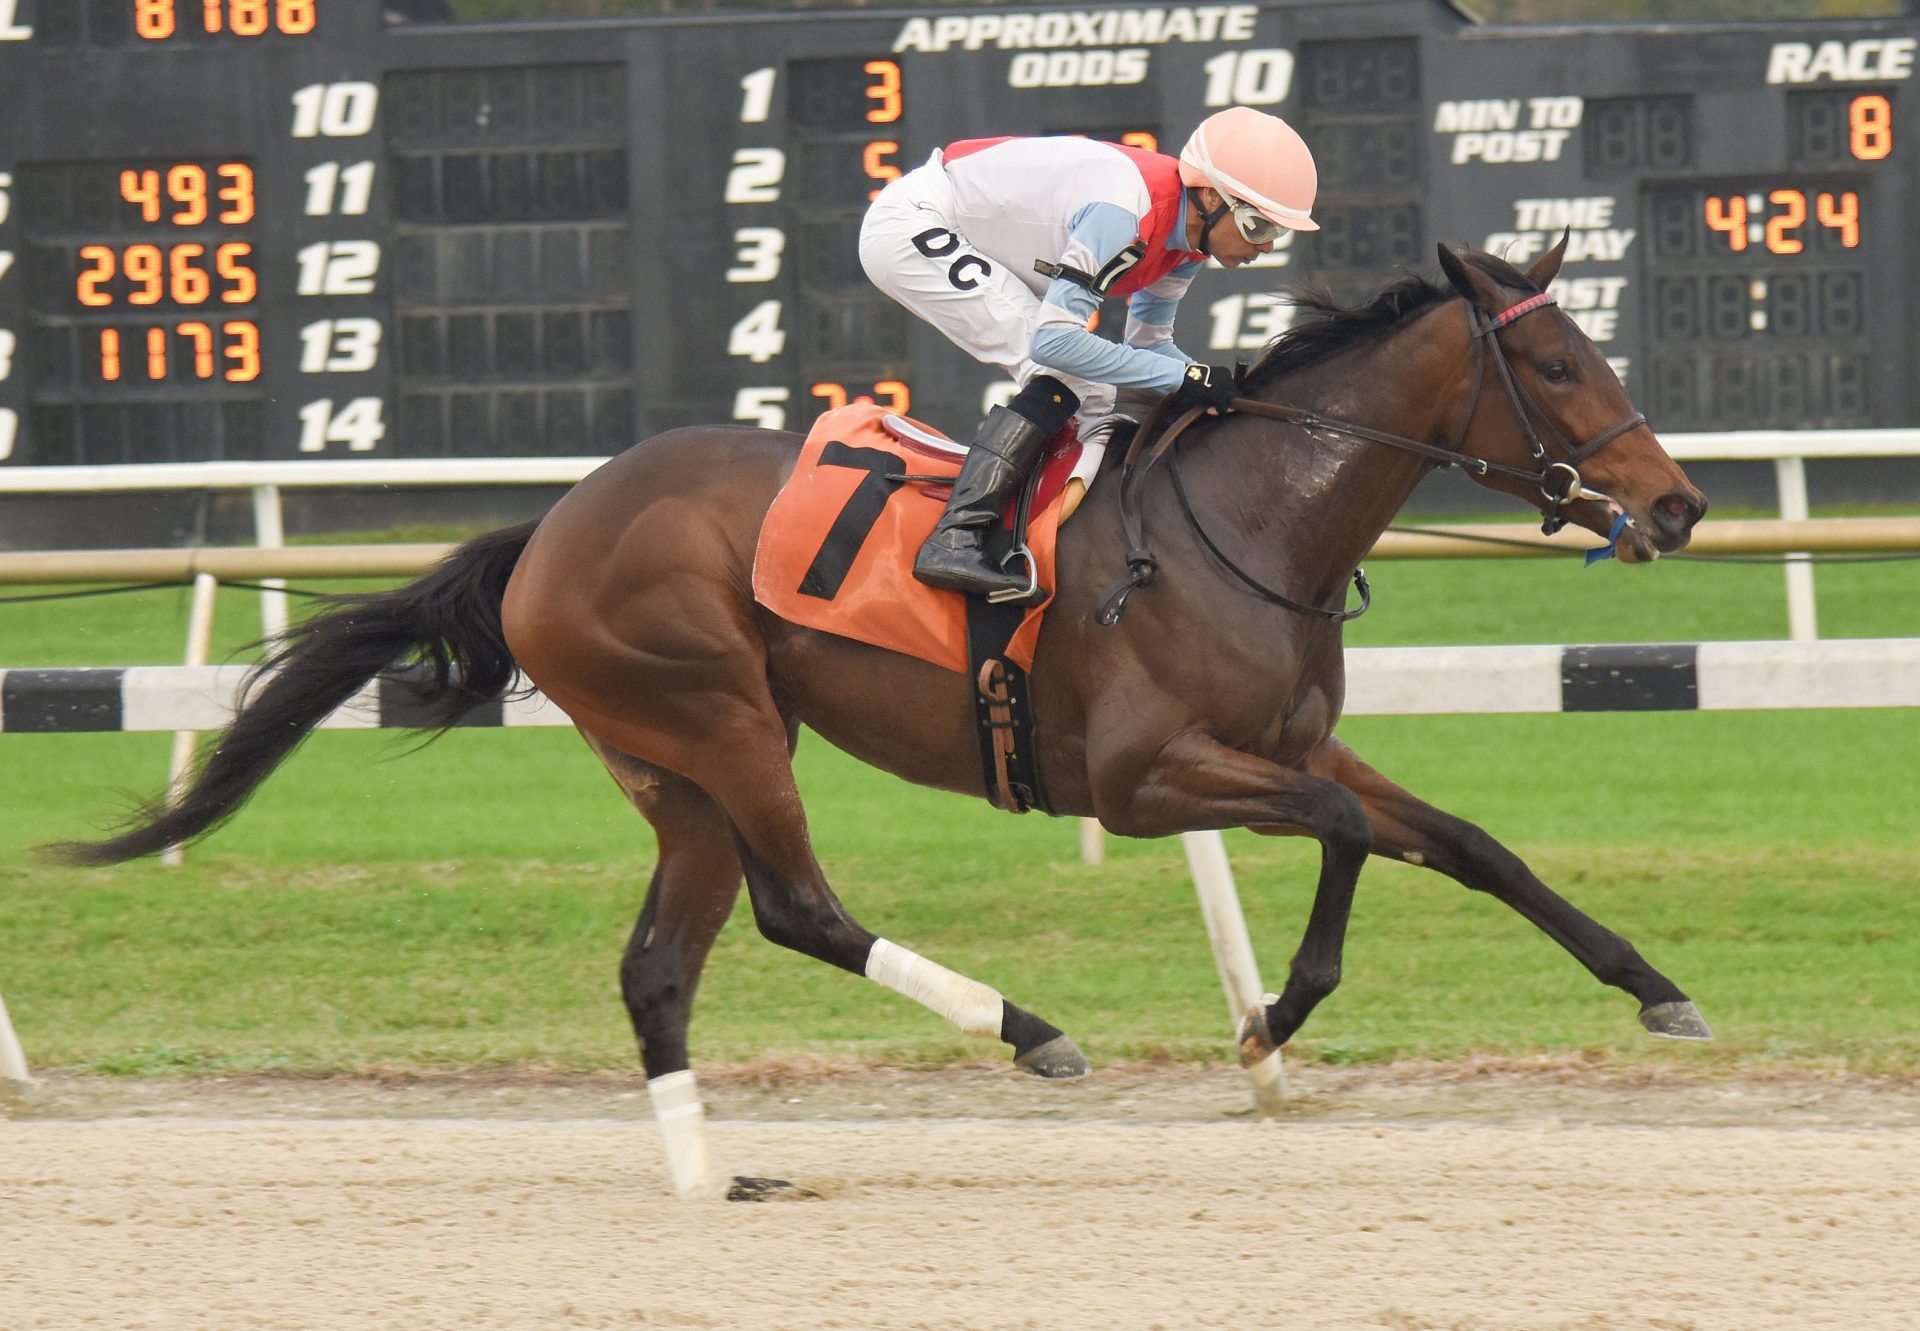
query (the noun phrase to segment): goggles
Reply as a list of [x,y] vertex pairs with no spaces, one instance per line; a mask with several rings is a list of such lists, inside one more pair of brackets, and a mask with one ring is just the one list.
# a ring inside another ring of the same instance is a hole
[[1237,230],[1248,243],[1258,245],[1277,241],[1285,229],[1282,225],[1260,212],[1252,205],[1236,199],[1226,198]]

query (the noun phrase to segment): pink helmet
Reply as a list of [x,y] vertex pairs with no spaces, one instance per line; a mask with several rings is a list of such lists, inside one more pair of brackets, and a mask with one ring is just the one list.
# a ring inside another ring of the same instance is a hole
[[1295,130],[1279,117],[1237,105],[1211,115],[1197,127],[1180,154],[1180,177],[1186,186],[1208,185],[1225,196],[1244,202],[1279,225],[1302,232],[1320,229],[1309,215],[1317,189],[1317,172],[1310,150]]

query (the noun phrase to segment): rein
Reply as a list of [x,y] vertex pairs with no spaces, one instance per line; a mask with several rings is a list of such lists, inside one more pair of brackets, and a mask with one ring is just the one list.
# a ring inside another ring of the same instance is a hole
[[[1562,509],[1584,497],[1612,502],[1611,497],[1585,487],[1578,467],[1619,436],[1645,423],[1645,417],[1636,411],[1577,446],[1566,438],[1519,384],[1496,334],[1500,329],[1537,310],[1558,304],[1550,293],[1539,292],[1496,316],[1487,316],[1469,301],[1466,306],[1474,363],[1473,385],[1458,435],[1451,446],[1436,445],[1303,409],[1237,397],[1230,410],[1302,426],[1309,434],[1317,430],[1401,449],[1481,477],[1494,476],[1535,485],[1551,506],[1542,521],[1542,532],[1549,535],[1567,524]],[[1127,574],[1104,598],[1096,618],[1105,627],[1117,622],[1132,591],[1151,582],[1158,563],[1146,544],[1139,494],[1141,480],[1206,409],[1190,407],[1147,449],[1144,444],[1162,427],[1167,411],[1164,399],[1137,429],[1122,466],[1120,504],[1127,545]],[[1489,349],[1537,469],[1529,470],[1465,454],[1465,441],[1479,406]],[[1207,549],[1235,577],[1264,600],[1303,615],[1338,623],[1358,617],[1370,607],[1370,589],[1362,568],[1356,568],[1351,578],[1362,598],[1359,607],[1332,609],[1301,603],[1267,587],[1236,565],[1205,531],[1183,488],[1175,455],[1168,468],[1184,517]],[[1536,416],[1565,457],[1552,460],[1533,423]]]

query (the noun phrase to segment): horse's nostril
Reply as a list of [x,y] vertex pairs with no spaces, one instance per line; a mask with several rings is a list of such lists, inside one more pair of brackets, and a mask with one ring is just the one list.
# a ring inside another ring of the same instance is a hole
[[1662,524],[1681,530],[1688,530],[1698,522],[1703,515],[1706,507],[1703,500],[1697,500],[1679,491],[1666,494],[1654,502],[1653,509],[1655,516]]

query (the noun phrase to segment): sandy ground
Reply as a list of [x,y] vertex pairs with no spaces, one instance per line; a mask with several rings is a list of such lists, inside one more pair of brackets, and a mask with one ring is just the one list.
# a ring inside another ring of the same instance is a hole
[[745,1070],[705,1079],[718,1151],[731,1170],[792,1178],[818,1196],[764,1205],[673,1202],[638,1078],[481,1077],[223,1081],[48,1079],[0,1123],[0,1325],[9,1331],[658,1327],[801,1328],[1299,1327],[1442,1331],[1920,1327],[1920,1088],[1801,1076],[1688,1081],[1548,1064],[1293,1072],[1293,1108],[1282,1121],[1253,1119],[1237,1073],[1169,1067],[1108,1070],[1075,1087],[1045,1086],[1004,1070],[864,1071],[816,1065]]

